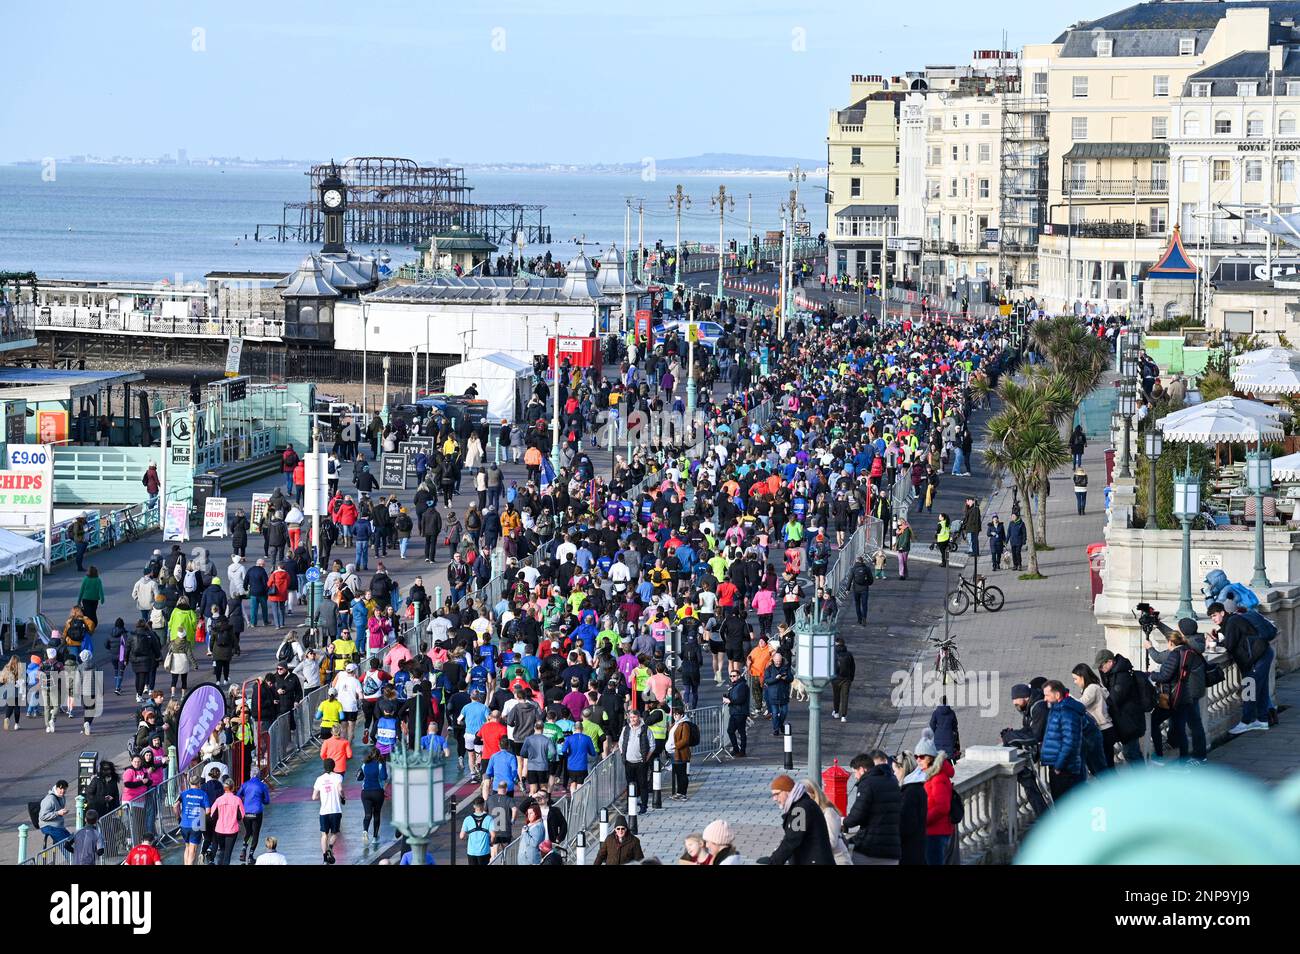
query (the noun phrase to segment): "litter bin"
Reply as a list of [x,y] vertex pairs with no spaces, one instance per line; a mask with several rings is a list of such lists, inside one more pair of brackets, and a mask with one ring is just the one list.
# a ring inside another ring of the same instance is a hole
[[1108,449],[1104,451],[1106,480],[1106,485],[1110,485],[1113,481],[1113,475],[1116,449]]
[[192,512],[197,513],[201,520],[208,499],[221,496],[221,476],[214,473],[205,473],[193,476],[193,499]]
[[1095,606],[1095,600],[1103,592],[1103,585],[1102,572],[1105,568],[1107,544],[1103,541],[1087,545],[1087,555],[1091,588],[1091,601]]

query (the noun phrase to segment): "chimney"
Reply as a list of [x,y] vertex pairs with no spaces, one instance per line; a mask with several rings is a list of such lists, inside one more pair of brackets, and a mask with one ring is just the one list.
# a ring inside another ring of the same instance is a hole
[[1279,72],[1283,69],[1285,58],[1285,47],[1280,45],[1273,45],[1269,47],[1269,67],[1270,71]]

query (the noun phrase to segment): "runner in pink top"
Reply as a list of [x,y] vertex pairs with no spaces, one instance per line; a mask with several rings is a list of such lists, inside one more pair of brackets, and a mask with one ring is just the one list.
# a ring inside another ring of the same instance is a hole
[[233,781],[228,778],[223,781],[224,792],[208,810],[208,814],[216,817],[215,830],[218,837],[218,849],[217,864],[228,866],[240,828],[240,823],[245,814],[243,802],[233,791]]

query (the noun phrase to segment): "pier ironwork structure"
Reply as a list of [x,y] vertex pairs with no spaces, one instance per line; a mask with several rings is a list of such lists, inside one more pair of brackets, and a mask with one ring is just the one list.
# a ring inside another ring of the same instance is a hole
[[[413,245],[454,228],[482,235],[498,245],[513,244],[521,233],[528,245],[550,243],[550,229],[542,223],[544,205],[521,203],[477,203],[472,200],[473,186],[467,184],[463,167],[424,166],[409,158],[368,156],[349,158],[338,170],[348,189],[343,239],[347,243]],[[336,167],[331,163],[314,165],[309,171],[309,201],[284,203],[281,223],[257,224],[254,236],[259,240],[317,242],[324,240],[324,211],[320,203],[321,183]]]

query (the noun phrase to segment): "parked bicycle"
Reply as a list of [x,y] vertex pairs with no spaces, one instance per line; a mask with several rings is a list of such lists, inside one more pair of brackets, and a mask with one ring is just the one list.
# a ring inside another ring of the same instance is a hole
[[964,668],[956,653],[956,638],[951,636],[943,639],[931,639],[937,646],[937,652],[933,671],[941,674],[944,685],[947,684],[949,676],[953,677],[953,682],[958,682],[964,673]]
[[957,588],[947,595],[947,609],[953,615],[962,615],[974,602],[977,612],[980,605],[990,612],[998,612],[1003,608],[1005,601],[1003,591],[998,587],[987,583],[987,579],[981,575],[976,575],[973,580],[959,575]]

